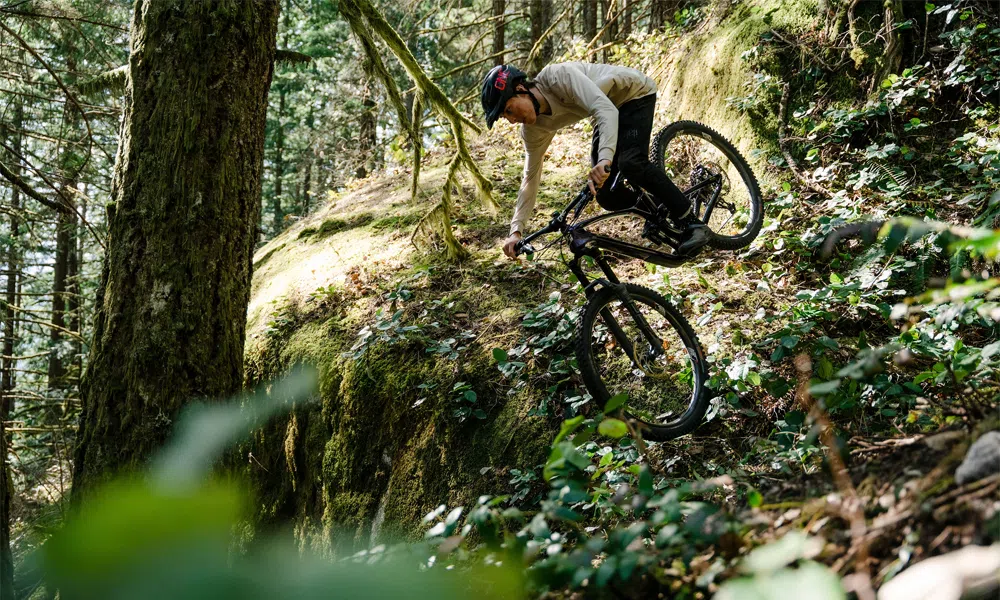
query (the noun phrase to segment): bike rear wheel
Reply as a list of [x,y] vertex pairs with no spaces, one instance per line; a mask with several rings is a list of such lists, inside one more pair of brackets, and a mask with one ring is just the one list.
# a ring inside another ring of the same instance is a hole
[[625,284],[625,289],[655,337],[655,342],[651,343],[648,334],[643,333],[616,289],[605,287],[597,291],[588,302],[578,329],[576,344],[577,361],[586,387],[602,408],[612,396],[624,393],[628,395],[624,413],[638,428],[645,439],[662,442],[689,433],[701,423],[710,401],[706,384],[706,363],[702,349],[693,330],[677,309],[655,291],[633,284]]
[[[732,144],[716,131],[700,123],[689,121],[678,121],[663,128],[655,135],[651,148],[650,160],[668,174],[673,181],[688,197],[696,211],[696,216],[707,224],[715,235],[710,245],[720,249],[733,250],[748,246],[759,233],[763,220],[763,205],[757,180],[746,161]],[[697,185],[711,179],[709,183],[702,186]]]

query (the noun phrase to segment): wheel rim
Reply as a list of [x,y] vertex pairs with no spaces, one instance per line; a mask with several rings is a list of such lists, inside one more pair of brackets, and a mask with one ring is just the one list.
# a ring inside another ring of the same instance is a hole
[[700,389],[702,377],[696,362],[666,313],[651,301],[631,294],[636,306],[660,340],[662,352],[653,352],[651,346],[619,299],[613,296],[602,308],[609,311],[635,349],[636,361],[632,360],[610,330],[605,319],[603,310],[597,314],[590,336],[589,349],[595,370],[610,397],[623,393],[628,395],[626,409],[630,416],[649,424],[659,426],[670,425],[681,421],[694,402],[696,390]]
[[[712,136],[701,132],[682,132],[671,138],[664,149],[663,168],[673,181],[699,209],[697,216],[708,224],[709,228],[719,237],[737,238],[749,232],[755,219],[755,207],[749,185],[739,167],[722,148],[716,145]],[[719,192],[711,213],[706,221],[706,209],[715,191]],[[711,180],[708,184],[694,191],[692,187],[706,180]]]

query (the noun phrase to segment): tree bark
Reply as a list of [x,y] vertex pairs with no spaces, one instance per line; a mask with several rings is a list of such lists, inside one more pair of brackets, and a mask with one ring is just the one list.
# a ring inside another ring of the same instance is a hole
[[553,45],[551,35],[543,41],[542,36],[549,28],[552,18],[552,0],[531,0],[529,7],[531,26],[531,42],[533,49],[542,40],[542,45],[531,64],[527,66],[529,73],[538,73],[551,59]]
[[[20,222],[18,216],[20,205],[20,189],[12,184],[10,220],[10,233],[7,257],[6,299],[7,305],[3,321],[2,368],[0,375],[0,598],[12,598],[14,569],[10,540],[10,506],[13,493],[11,480],[9,475],[7,433],[4,423],[9,420],[12,408],[12,401],[9,397],[13,386],[15,319],[14,311],[11,307],[17,305],[17,289],[20,264],[18,251]],[[15,132],[21,131],[23,118],[23,106],[18,98],[14,107],[12,124]],[[12,145],[16,153],[21,154],[21,137],[19,133],[15,133]],[[15,174],[20,175],[19,166],[15,165]]]
[[500,65],[504,63],[504,56],[502,53],[505,49],[505,20],[504,16],[506,8],[506,0],[493,0],[492,5],[492,15],[494,19],[492,54],[495,55],[494,60],[494,65]]
[[635,0],[622,0],[622,9],[624,13],[623,17],[622,32],[622,38],[627,38],[630,36],[632,28],[632,8]]
[[374,68],[370,60],[365,60],[364,70],[365,74],[362,83],[362,112],[359,119],[358,133],[359,137],[359,158],[355,176],[360,179],[366,177],[373,172],[376,162],[375,155],[377,147],[377,138],[376,105],[372,88],[374,77],[370,74]]
[[282,186],[284,171],[283,153],[284,147],[284,128],[283,121],[285,110],[285,91],[283,87],[279,92],[279,100],[275,148],[274,175],[274,184],[272,202],[273,219],[272,226],[274,235],[278,235],[282,231],[284,215],[282,205]]
[[308,215],[311,209],[311,184],[313,159],[312,152],[310,149],[307,153],[306,163],[304,169],[304,176],[302,200],[303,204],[303,216]]
[[885,35],[886,45],[883,55],[879,60],[879,69],[872,83],[872,88],[876,87],[891,74],[898,72],[900,68],[902,57],[902,42],[900,33],[896,28],[898,23],[903,20],[902,0],[884,0],[883,4],[884,16],[883,30]]
[[[57,212],[55,261],[53,276],[52,314],[51,323],[56,326],[49,329],[48,389],[53,390],[67,388],[63,343],[64,335],[61,330],[66,328],[67,291],[71,257],[75,240],[76,218],[75,205],[80,166],[83,162],[74,145],[67,143],[60,154],[60,168],[64,180],[61,193],[65,209]],[[85,133],[80,131],[80,114],[67,99],[63,116],[67,138],[72,139]],[[75,54],[76,48],[72,37],[66,37],[62,49],[67,58],[65,82],[69,85],[75,84],[77,66]],[[53,412],[46,409],[46,414]]]
[[[61,389],[66,387],[66,370],[61,349],[63,338],[62,329],[66,329],[66,297],[70,258],[72,251],[73,230],[75,226],[75,213],[59,212],[57,217],[56,246],[53,280],[52,315],[51,323],[57,327],[50,328],[49,337],[48,389]],[[73,197],[72,190],[76,188],[74,181],[63,188],[67,198]]]
[[80,389],[83,406],[74,463],[73,498],[77,503],[110,474],[137,469],[166,440],[178,411],[192,399],[226,397],[241,389],[246,317],[261,193],[261,178],[268,89],[272,79],[279,0],[260,0],[228,3],[199,0],[138,0],[132,17],[129,72],[112,194],[115,204],[109,219],[109,242],[88,367]]
[[584,0],[583,30],[584,38],[588,41],[593,40],[597,34],[597,22],[598,0]]
[[[615,3],[611,0],[602,0],[601,4],[603,19],[602,23],[604,26],[603,43],[606,44],[612,42],[617,38],[618,28],[618,22],[615,16],[614,11]],[[609,60],[610,48],[605,48],[603,52],[603,57],[606,63]]]
[[[75,228],[72,252],[69,265],[67,309],[69,317],[69,324],[68,329],[79,335],[71,341],[72,351],[72,363],[77,379],[82,373],[82,342],[81,342],[83,318],[82,312],[83,308],[81,292],[81,267],[83,263],[83,237],[80,233],[79,228]],[[85,221],[87,217],[87,204],[82,200],[78,208],[81,220]],[[82,193],[81,198],[86,198],[86,193]]]

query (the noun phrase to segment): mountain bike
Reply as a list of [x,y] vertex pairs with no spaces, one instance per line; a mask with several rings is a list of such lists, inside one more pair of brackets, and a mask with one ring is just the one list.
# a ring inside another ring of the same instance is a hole
[[[666,225],[658,203],[648,192],[632,186],[618,175],[608,185],[611,193],[634,200],[630,208],[586,216],[585,212],[593,196],[585,186],[563,210],[554,213],[548,225],[522,239],[516,246],[517,253],[536,254],[532,242],[544,235],[557,233],[566,245],[573,257],[565,262],[583,288],[587,301],[576,333],[575,354],[587,392],[603,407],[614,396],[626,393],[625,415],[647,440],[664,441],[684,435],[700,425],[710,403],[705,354],[694,331],[677,308],[655,290],[618,280],[607,255],[634,259],[669,268],[681,266],[694,258],[676,254],[680,233]],[[755,175],[735,147],[722,136],[703,124],[682,120],[659,130],[651,146],[651,161],[665,170],[691,202],[694,212],[713,232],[708,246],[732,251],[749,245],[760,231],[763,219],[763,205]],[[604,276],[592,280],[582,266],[586,257],[599,267]],[[656,234],[650,237],[648,223],[656,224]]]

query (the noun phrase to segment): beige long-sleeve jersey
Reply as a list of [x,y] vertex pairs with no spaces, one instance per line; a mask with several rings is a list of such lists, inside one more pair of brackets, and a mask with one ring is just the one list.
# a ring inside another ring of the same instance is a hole
[[638,70],[611,65],[570,62],[550,65],[541,70],[534,80],[538,89],[549,103],[551,114],[538,116],[534,125],[522,124],[521,133],[525,149],[525,165],[510,230],[511,234],[524,231],[524,227],[534,211],[544,156],[557,130],[591,116],[600,133],[598,160],[612,160],[616,150],[618,126],[618,107],[627,102],[656,92],[656,82]]

